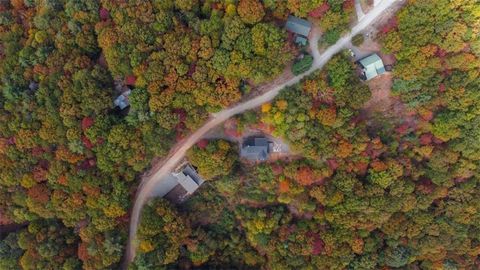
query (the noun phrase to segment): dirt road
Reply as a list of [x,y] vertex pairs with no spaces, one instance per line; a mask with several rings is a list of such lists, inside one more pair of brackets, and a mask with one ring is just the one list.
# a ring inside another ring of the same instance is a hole
[[131,215],[129,237],[126,250],[126,262],[131,262],[135,256],[135,246],[134,242],[140,216],[141,210],[147,201],[154,196],[155,185],[166,175],[170,173],[174,168],[183,158],[188,150],[209,131],[233,116],[255,108],[274,99],[283,88],[296,84],[304,77],[321,68],[337,53],[341,51],[350,41],[353,36],[360,32],[374,22],[376,18],[385,12],[399,0],[380,0],[374,8],[368,13],[352,28],[350,33],[339,40],[320,55],[317,47],[319,35],[312,35],[309,42],[314,56],[314,62],[310,70],[304,73],[294,77],[287,81],[274,85],[267,91],[263,94],[252,99],[216,113],[199,129],[173,147],[169,156],[165,158],[163,163],[153,167],[149,174],[144,176],[137,190],[136,198]]
[[363,18],[365,15],[364,11],[362,9],[360,0],[355,0],[355,8],[358,21],[359,20],[363,19]]

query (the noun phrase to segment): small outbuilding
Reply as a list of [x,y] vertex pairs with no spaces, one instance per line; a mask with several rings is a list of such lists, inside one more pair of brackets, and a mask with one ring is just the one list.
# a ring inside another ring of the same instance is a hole
[[310,33],[312,26],[312,25],[309,21],[293,16],[289,16],[287,21],[286,24],[286,30],[295,34],[295,43],[302,46],[306,46],[308,41],[308,37]]
[[40,85],[36,82],[32,81],[29,83],[29,88],[31,91],[35,91],[38,90],[39,86]]
[[381,58],[376,53],[371,55],[370,55],[358,61],[358,63],[362,69],[363,74],[362,79],[367,80],[369,80],[373,78],[386,72],[386,70],[383,62]]
[[272,143],[268,139],[264,137],[252,137],[247,139],[243,142],[240,154],[242,158],[252,161],[266,161],[269,156]]
[[130,89],[124,92],[115,99],[114,102],[115,106],[117,106],[122,110],[129,106],[130,105],[129,100],[128,98],[131,93],[131,91]]

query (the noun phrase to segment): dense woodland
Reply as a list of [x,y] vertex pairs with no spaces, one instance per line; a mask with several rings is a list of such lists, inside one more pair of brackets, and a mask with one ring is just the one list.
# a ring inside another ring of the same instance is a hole
[[[292,43],[283,26],[288,14],[312,18],[337,36],[346,30],[353,14],[352,1],[334,0],[264,0],[159,0],[155,1],[63,0],[13,0],[0,2],[0,224],[25,224],[16,231],[0,236],[0,269],[118,269],[125,247],[130,207],[140,174],[148,168],[153,157],[163,157],[173,144],[203,123],[209,112],[217,111],[240,100],[246,90],[276,77],[291,63],[298,50]],[[198,168],[208,177],[228,176],[235,164],[234,149],[223,142],[205,149],[206,153],[191,153],[192,162],[205,158],[211,164],[221,161],[226,167],[214,170],[207,164]],[[129,110],[120,111],[112,105],[114,98],[120,94],[115,84],[123,84],[132,89]],[[172,249],[170,257],[172,264],[182,252]],[[184,237],[176,238],[175,247],[184,248]],[[218,157],[208,156],[215,151],[221,151]]]
[[[144,210],[139,230],[137,256],[130,269],[190,269],[194,267],[240,269],[475,269],[480,267],[480,199],[479,195],[480,135],[480,12],[477,0],[411,0],[379,34],[384,51],[395,55],[393,94],[405,105],[406,115],[377,115],[365,120],[363,106],[371,92],[357,77],[351,59],[342,54],[335,56],[323,70],[316,72],[297,85],[285,89],[274,101],[239,118],[245,123],[260,123],[272,127],[275,135],[284,138],[301,156],[290,162],[282,161],[251,166],[239,162],[236,147],[222,140],[192,147],[187,158],[208,181],[187,203],[176,206],[161,200],[152,201]],[[247,89],[278,76],[291,63],[298,51],[282,27],[288,14],[311,18],[324,32],[324,44],[334,43],[348,28],[353,12],[353,1],[333,0],[177,0],[137,1],[13,0],[0,3],[0,225],[21,224],[18,229],[0,236],[0,269],[118,269],[124,252],[131,204],[140,173],[148,169],[151,159],[166,155],[170,147],[204,122],[209,112],[217,111],[242,99]],[[116,81],[131,87],[130,108],[121,112],[113,107],[113,99],[120,94],[114,87]]]
[[[140,228],[138,256],[130,269],[191,269],[197,267],[208,269],[474,269],[480,268],[480,169],[480,76],[480,17],[478,0],[427,0],[410,2],[382,29],[379,37],[385,51],[395,56],[393,95],[403,105],[403,114],[365,114],[363,105],[369,98],[369,88],[357,79],[351,60],[341,54],[334,57],[323,70],[313,74],[297,85],[284,89],[273,102],[266,104],[253,116],[251,112],[240,117],[239,122],[267,125],[274,129],[274,135],[284,138],[301,156],[289,162],[283,161],[250,165],[235,160],[234,166],[218,167],[217,175],[186,203],[175,206],[161,199],[153,201],[145,208]],[[217,160],[227,160],[228,151],[219,151],[218,141],[210,141],[209,145],[195,146],[190,153],[190,158],[214,154]],[[192,164],[214,176],[211,159],[191,158]],[[231,168],[226,175],[224,168]]]

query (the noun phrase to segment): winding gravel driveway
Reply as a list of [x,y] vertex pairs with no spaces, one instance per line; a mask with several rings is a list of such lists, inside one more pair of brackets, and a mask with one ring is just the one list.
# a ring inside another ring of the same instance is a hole
[[318,50],[318,44],[319,34],[313,34],[309,41],[314,57],[314,62],[310,70],[287,81],[273,86],[263,94],[252,99],[221,111],[212,115],[208,121],[200,128],[173,147],[169,155],[165,158],[163,162],[153,167],[148,174],[143,177],[141,183],[138,187],[133,209],[131,215],[129,237],[126,249],[125,265],[132,261],[135,256],[135,239],[141,211],[146,202],[151,198],[155,196],[155,186],[161,181],[163,177],[170,173],[183,158],[188,150],[209,131],[233,116],[255,108],[274,99],[283,88],[297,84],[301,79],[324,66],[332,57],[343,49],[350,41],[353,36],[359,33],[371,24],[384,12],[396,2],[400,0],[377,0],[374,8],[369,12],[352,28],[350,33],[340,39],[333,45],[327,49],[324,53],[320,54]]
[[362,20],[365,15],[361,6],[361,2],[360,1],[362,0],[355,0],[355,7],[357,18],[358,20]]

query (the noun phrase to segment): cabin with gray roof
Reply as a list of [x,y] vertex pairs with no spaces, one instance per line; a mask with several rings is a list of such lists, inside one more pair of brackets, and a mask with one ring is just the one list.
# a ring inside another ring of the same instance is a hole
[[240,153],[241,157],[246,159],[250,161],[266,161],[268,158],[270,153],[271,145],[272,144],[267,138],[263,137],[252,137],[245,140],[242,145]]
[[367,80],[367,81],[373,78],[386,72],[386,70],[383,62],[381,58],[376,53],[371,55],[370,55],[358,61],[358,63],[362,69],[363,73],[362,79]]
[[286,30],[295,34],[295,43],[299,45],[306,46],[308,41],[308,37],[312,27],[312,25],[309,21],[293,16],[290,15],[286,23]]

